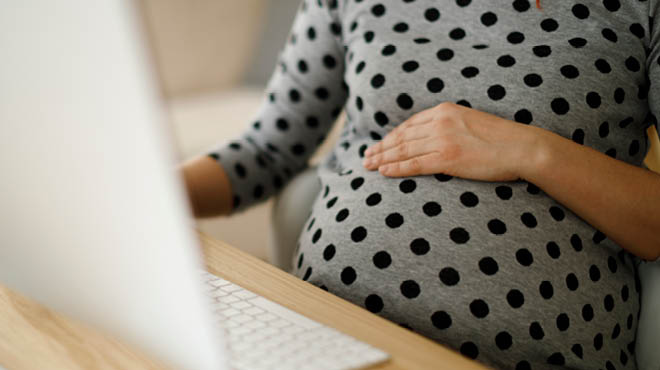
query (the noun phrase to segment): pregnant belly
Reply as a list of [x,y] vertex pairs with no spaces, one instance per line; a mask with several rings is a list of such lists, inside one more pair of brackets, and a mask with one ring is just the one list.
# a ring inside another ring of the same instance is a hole
[[[356,304],[487,363],[512,368],[526,354],[535,353],[533,361],[546,362],[551,356],[566,363],[580,359],[576,352],[599,354],[600,358],[619,358],[621,349],[634,339],[638,302],[632,261],[620,248],[574,214],[557,203],[533,185],[525,182],[503,183],[480,182],[438,175],[397,179],[387,178],[356,165],[337,171],[335,166],[324,165],[318,170],[323,187],[315,202],[311,215],[300,236],[294,271],[300,277]],[[497,356],[502,350],[515,356]]]

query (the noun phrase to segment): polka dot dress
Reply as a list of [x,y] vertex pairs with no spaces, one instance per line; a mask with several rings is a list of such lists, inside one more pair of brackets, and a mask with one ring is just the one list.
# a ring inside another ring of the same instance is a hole
[[635,369],[634,344],[639,308],[639,287],[634,259],[611,240],[529,182],[476,182],[441,174],[394,179],[364,169],[361,164],[365,149],[415,113],[447,100],[527,125],[539,126],[631,164],[641,167],[647,148],[645,130],[660,113],[660,0],[542,1],[542,11],[528,0],[487,1],[483,0],[344,0],[307,0],[302,3],[287,42],[280,55],[261,107],[241,137],[210,153],[226,169],[232,183],[235,213],[271,196],[302,168],[343,108],[348,116],[339,142],[317,171],[322,186],[299,239],[293,270],[300,278],[490,366],[518,370],[562,367],[581,369]]

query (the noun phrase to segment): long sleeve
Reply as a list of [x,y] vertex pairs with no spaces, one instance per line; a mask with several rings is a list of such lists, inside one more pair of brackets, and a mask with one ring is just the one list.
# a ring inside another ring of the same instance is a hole
[[343,83],[344,67],[344,53],[341,42],[341,27],[337,19],[337,1],[316,1],[304,0],[298,10],[286,43],[279,55],[278,62],[268,83],[260,107],[241,135],[207,154],[219,161],[229,177],[233,194],[233,213],[242,210],[275,194],[294,176],[306,167],[308,160],[325,137],[345,103],[348,87]]

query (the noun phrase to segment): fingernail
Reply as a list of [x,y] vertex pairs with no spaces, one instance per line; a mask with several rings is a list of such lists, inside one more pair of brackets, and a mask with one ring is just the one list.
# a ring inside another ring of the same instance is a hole
[[363,166],[367,168],[370,166],[371,162],[371,160],[370,159],[367,159],[363,160]]
[[368,156],[367,157],[371,155],[373,151],[371,148],[367,148],[364,154],[366,155],[364,156]]
[[378,169],[381,174],[385,174],[389,171],[390,167],[389,165],[383,165],[378,168]]

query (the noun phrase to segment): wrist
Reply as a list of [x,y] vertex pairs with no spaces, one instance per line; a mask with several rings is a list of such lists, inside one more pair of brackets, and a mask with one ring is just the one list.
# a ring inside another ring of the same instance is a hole
[[526,140],[524,142],[518,162],[518,173],[520,178],[526,181],[534,183],[538,182],[539,176],[545,171],[552,166],[552,161],[557,158],[553,153],[556,149],[557,140],[562,138],[551,132],[535,126],[526,126],[527,130]]

